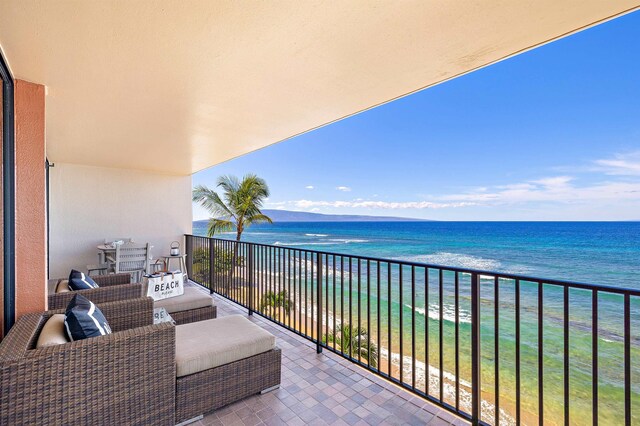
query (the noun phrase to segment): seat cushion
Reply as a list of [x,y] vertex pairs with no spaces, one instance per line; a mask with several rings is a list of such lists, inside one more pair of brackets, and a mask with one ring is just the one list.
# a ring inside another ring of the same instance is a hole
[[233,315],[224,317],[176,326],[176,376],[180,377],[200,372],[275,349],[275,336],[240,315]]
[[69,286],[69,281],[67,280],[60,280],[56,286],[55,289],[55,293],[59,293],[70,292],[71,290]]
[[194,287],[185,287],[183,295],[155,301],[153,306],[156,308],[165,308],[169,314],[173,313],[207,307],[213,306],[213,298],[208,294]]
[[47,320],[42,329],[38,338],[36,346],[38,348],[68,343],[69,341],[65,333],[64,320],[64,314],[54,314]]
[[67,279],[48,279],[48,294],[50,295],[52,294],[72,291],[69,287]]

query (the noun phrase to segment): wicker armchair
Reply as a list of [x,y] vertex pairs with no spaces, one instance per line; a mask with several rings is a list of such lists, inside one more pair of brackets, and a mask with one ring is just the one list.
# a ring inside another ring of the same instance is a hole
[[138,298],[142,296],[143,287],[142,283],[131,283],[131,275],[128,273],[92,276],[92,278],[99,286],[100,288],[59,293],[55,293],[55,287],[61,279],[50,280],[50,287],[48,297],[48,306],[50,310],[64,309],[76,293],[80,293],[87,298],[97,304],[112,302],[129,299]]
[[138,424],[173,425],[175,420],[175,364],[172,360],[175,352],[175,327],[168,323],[152,325],[152,299],[140,298],[99,305],[112,328],[113,334],[64,344],[35,349],[35,344],[43,325],[50,316],[61,311],[50,311],[38,314],[29,314],[22,316],[0,344],[0,424],[62,424],[66,425],[109,424],[117,425]]
[[42,348],[35,348],[38,337],[47,319],[63,310],[23,315],[0,344],[0,425],[54,424],[75,425],[93,424],[128,425],[133,424],[174,425],[227,405],[249,396],[279,385],[281,377],[281,351],[277,347],[267,352],[182,377],[176,377],[176,347],[175,326],[170,323],[152,325],[153,301],[149,297],[108,303],[99,306],[112,328],[113,334]]

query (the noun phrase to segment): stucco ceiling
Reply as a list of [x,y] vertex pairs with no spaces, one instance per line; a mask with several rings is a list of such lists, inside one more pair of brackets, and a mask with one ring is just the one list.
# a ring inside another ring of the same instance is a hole
[[364,1],[196,1],[170,0],[98,1],[0,0],[0,44],[15,77],[47,85],[47,153],[52,161],[122,168],[158,170],[174,174],[189,174],[438,83],[638,8],[640,0],[604,0]]

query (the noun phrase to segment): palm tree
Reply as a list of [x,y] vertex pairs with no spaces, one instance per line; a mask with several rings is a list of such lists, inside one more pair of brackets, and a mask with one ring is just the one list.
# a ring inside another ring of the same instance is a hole
[[279,319],[280,308],[288,315],[290,311],[294,309],[294,302],[290,299],[286,290],[278,292],[268,291],[262,297],[260,306],[262,311],[266,313],[267,309],[271,311],[271,317],[275,311],[275,314],[276,319]]
[[344,354],[351,354],[352,357],[357,358],[359,353],[361,359],[365,360],[373,368],[377,368],[378,352],[376,344],[370,341],[367,329],[362,327],[353,326],[347,323],[343,323],[337,330],[333,330],[323,336],[324,343],[335,343]]
[[211,237],[218,232],[236,231],[236,241],[240,242],[242,233],[246,228],[255,223],[272,223],[272,220],[261,212],[261,208],[265,199],[269,196],[269,190],[265,181],[252,173],[244,176],[240,182],[236,176],[220,176],[216,186],[222,188],[224,201],[215,191],[203,185],[199,185],[194,188],[192,196],[193,201],[201,204],[211,215],[206,234]]

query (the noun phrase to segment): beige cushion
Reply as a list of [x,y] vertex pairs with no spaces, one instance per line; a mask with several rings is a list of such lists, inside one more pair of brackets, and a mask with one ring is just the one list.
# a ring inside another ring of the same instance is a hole
[[234,315],[176,326],[176,356],[177,378],[213,368],[269,351],[275,348],[275,336],[256,325],[241,315]]
[[36,346],[38,348],[68,343],[69,342],[64,329],[64,314],[53,314],[44,325],[40,333]]
[[165,308],[168,313],[172,313],[213,306],[213,298],[208,294],[194,287],[185,287],[183,295],[165,299],[162,299],[154,302],[154,308]]
[[56,293],[59,293],[70,292],[71,290],[68,283],[68,280],[62,280],[60,281],[59,281],[56,287]]

